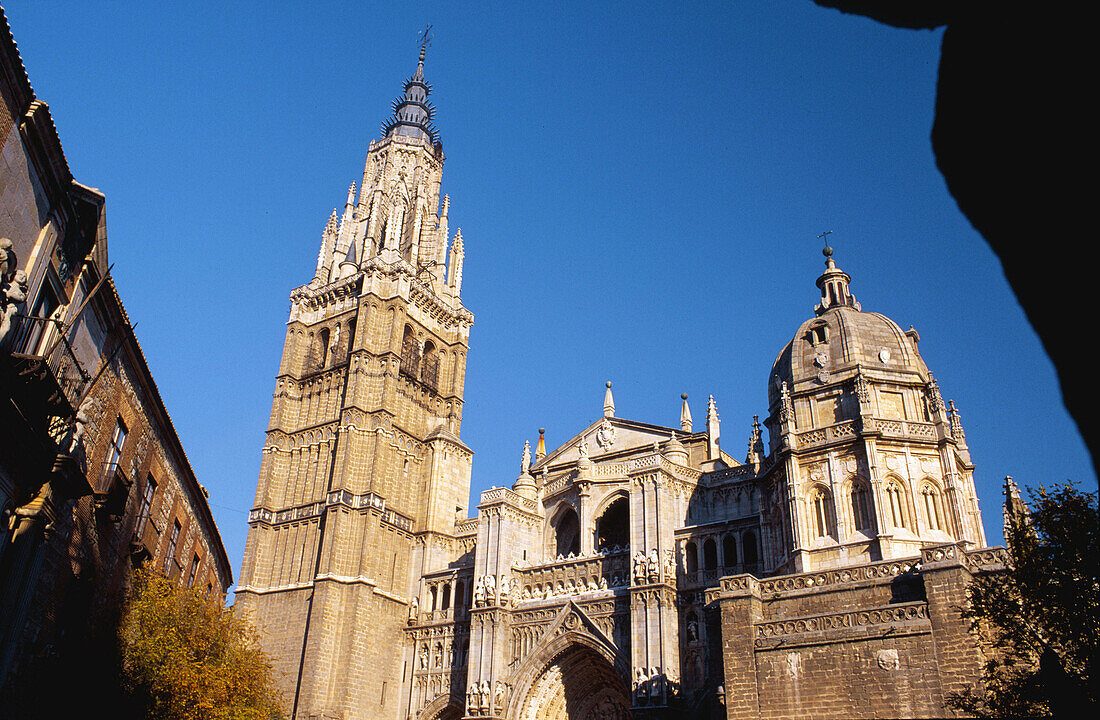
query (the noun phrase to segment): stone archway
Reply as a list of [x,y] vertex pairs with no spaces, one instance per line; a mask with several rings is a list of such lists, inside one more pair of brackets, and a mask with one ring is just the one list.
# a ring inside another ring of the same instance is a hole
[[629,720],[631,703],[629,690],[611,662],[587,643],[570,642],[557,652],[532,681],[511,716],[515,720]]
[[460,720],[463,715],[463,707],[460,701],[454,699],[447,694],[444,694],[439,696],[425,706],[416,716],[422,720]]

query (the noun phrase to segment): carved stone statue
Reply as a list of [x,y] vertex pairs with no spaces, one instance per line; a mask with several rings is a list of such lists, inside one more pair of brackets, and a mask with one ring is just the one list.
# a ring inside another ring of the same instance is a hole
[[508,603],[511,587],[509,577],[506,573],[500,576],[499,595],[499,601],[501,605],[507,605]]
[[486,575],[484,579],[485,585],[486,602],[490,604],[495,603],[497,599],[496,584],[495,576],[491,575]]
[[480,683],[479,696],[480,701],[479,706],[484,713],[488,714],[491,709],[490,707],[491,699],[491,689],[488,681],[484,680]]
[[13,249],[14,246],[13,241],[6,237],[0,238],[0,281],[9,281],[17,265],[16,255]]
[[648,568],[649,578],[651,582],[656,582],[659,574],[659,557],[656,549],[651,549],[651,550],[648,556]]
[[19,310],[19,306],[26,301],[28,283],[26,274],[21,270],[14,271],[11,281],[4,279],[0,294],[0,349],[7,346],[16,326],[15,316]]
[[414,596],[409,605],[409,609],[408,620],[410,624],[414,623],[418,619],[419,609],[419,598]]
[[427,645],[422,645],[419,656],[420,666],[421,669],[426,669],[428,665],[429,657],[429,651]]
[[475,607],[483,607],[486,602],[486,597],[485,582],[483,577],[479,577],[475,584],[473,595]]

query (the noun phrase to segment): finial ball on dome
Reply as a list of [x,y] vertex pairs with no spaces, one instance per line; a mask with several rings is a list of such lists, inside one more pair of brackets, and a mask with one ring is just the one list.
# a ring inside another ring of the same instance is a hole
[[541,435],[545,433],[545,428],[540,427],[538,430],[539,434]]
[[606,383],[606,387],[609,388],[613,387],[612,386],[612,382],[611,381],[607,381]]
[[686,393],[682,393],[681,395],[681,399],[683,400],[687,400],[688,398],[688,394]]
[[832,256],[834,251],[831,246],[826,245],[823,249],[823,255],[828,258]]

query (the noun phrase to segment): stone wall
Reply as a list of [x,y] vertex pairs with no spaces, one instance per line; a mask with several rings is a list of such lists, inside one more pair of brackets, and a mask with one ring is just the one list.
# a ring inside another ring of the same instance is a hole
[[948,693],[962,690],[979,679],[983,655],[960,612],[972,573],[1004,567],[1003,550],[967,551],[962,543],[924,549],[920,557],[869,564],[833,571],[757,579],[749,575],[724,578],[710,599],[720,610],[726,715],[729,719],[770,718],[944,717],[953,715],[943,704]]

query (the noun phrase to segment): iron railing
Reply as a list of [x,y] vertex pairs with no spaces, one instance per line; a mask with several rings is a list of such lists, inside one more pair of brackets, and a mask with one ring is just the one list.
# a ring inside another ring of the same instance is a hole
[[13,354],[42,358],[50,369],[66,399],[75,410],[91,377],[78,360],[66,334],[58,334],[62,324],[60,320],[23,315],[17,315],[19,326],[11,344]]

